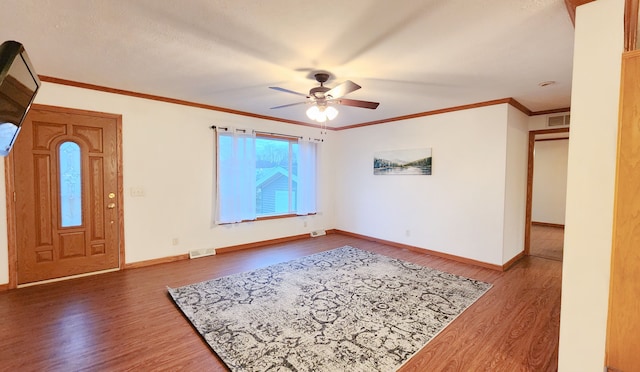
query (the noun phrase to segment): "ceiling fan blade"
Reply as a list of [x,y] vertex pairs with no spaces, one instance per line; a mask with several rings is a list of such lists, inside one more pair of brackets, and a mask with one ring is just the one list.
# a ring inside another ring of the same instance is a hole
[[307,94],[305,94],[297,92],[282,88],[278,87],[270,87],[268,88],[283,92],[288,93],[289,93],[306,97],[308,97]]
[[326,92],[325,91],[325,96],[329,99],[337,99],[342,97],[352,92],[361,88],[358,84],[356,84],[348,80],[344,82]]
[[308,101],[303,101],[305,102],[300,102],[289,104],[273,107],[270,108],[272,109],[276,109],[288,107],[293,106],[304,104],[306,104],[310,102]]
[[379,103],[377,102],[364,101],[360,100],[346,99],[342,98],[342,99],[335,100],[331,101],[331,102],[342,105],[362,108],[375,109],[378,107]]

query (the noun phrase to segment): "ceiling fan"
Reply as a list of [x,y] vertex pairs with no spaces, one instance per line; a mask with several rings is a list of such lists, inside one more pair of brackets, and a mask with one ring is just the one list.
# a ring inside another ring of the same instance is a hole
[[279,87],[269,87],[269,88],[283,92],[306,97],[306,101],[299,102],[273,107],[270,109],[276,109],[298,105],[307,104],[313,104],[313,106],[307,110],[307,115],[313,120],[323,122],[328,119],[331,120],[338,114],[337,110],[329,105],[340,105],[372,109],[376,109],[380,103],[374,102],[350,99],[342,98],[344,96],[362,87],[348,80],[338,85],[333,88],[325,87],[324,84],[329,78],[330,74],[326,72],[318,72],[314,74],[315,79],[320,83],[320,87],[315,87],[310,90],[308,95]]

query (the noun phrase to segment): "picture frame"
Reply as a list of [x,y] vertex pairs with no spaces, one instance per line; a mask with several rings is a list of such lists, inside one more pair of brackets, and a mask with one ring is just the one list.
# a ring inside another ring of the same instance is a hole
[[432,148],[421,148],[419,149],[412,149],[385,151],[374,152],[373,169],[374,175],[432,175]]

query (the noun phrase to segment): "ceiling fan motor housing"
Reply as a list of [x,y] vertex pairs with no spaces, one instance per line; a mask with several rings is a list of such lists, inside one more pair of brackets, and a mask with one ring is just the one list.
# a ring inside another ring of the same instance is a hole
[[317,99],[324,99],[325,97],[325,92],[329,91],[331,89],[330,88],[322,86],[318,87],[315,87],[310,90],[309,95],[316,98]]
[[316,79],[321,85],[329,79],[330,75],[331,74],[320,72],[314,75]]
[[322,84],[329,80],[330,75],[327,73],[319,72],[314,75],[316,79],[320,84],[320,87],[315,87],[310,90],[309,96],[313,97],[321,102],[326,98],[325,93],[331,89],[323,86]]

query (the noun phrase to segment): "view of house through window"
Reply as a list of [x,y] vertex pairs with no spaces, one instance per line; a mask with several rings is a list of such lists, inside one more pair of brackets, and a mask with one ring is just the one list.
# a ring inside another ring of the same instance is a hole
[[317,182],[317,142],[305,141],[301,138],[279,135],[248,133],[244,130],[229,131],[225,129],[217,132],[217,156],[215,220],[217,224],[235,223],[254,220],[262,217],[315,214],[317,210],[316,202]]
[[297,141],[275,137],[266,137],[258,136],[255,141],[256,173],[256,213],[257,217],[292,213],[296,211],[297,172],[298,166],[297,162],[298,146]]

